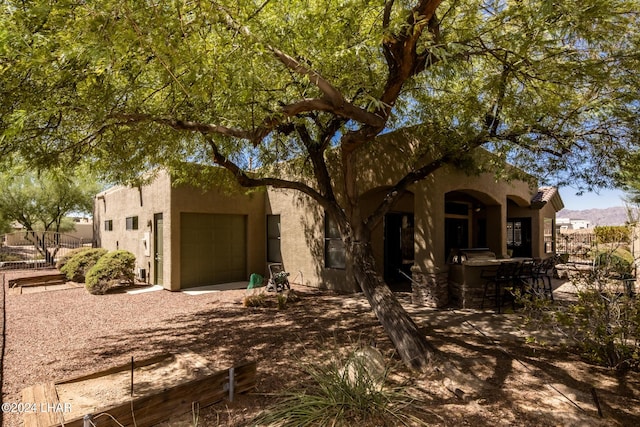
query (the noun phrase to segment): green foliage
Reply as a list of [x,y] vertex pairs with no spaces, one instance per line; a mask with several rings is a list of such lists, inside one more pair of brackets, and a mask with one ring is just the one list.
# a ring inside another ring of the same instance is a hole
[[2,211],[0,211],[0,234],[8,233],[9,232],[11,228],[11,224],[9,220],[7,219]]
[[[19,153],[28,164],[45,167],[88,161],[112,181],[129,182],[154,165],[164,165],[180,171],[190,168],[186,160],[211,164],[210,144],[199,132],[208,133],[223,154],[243,168],[270,165],[285,159],[304,158],[308,148],[297,130],[304,126],[317,145],[366,127],[366,141],[381,131],[423,124],[424,140],[418,154],[434,149],[465,152],[479,136],[499,154],[493,166],[500,175],[507,159],[546,173],[569,167],[572,181],[583,180],[596,185],[604,183],[622,155],[633,147],[638,83],[637,30],[638,1],[569,0],[561,5],[532,0],[491,4],[474,0],[441,2],[433,20],[414,9],[419,2],[395,2],[385,17],[385,2],[369,0],[278,1],[154,2],[99,0],[88,2],[7,1],[0,5],[0,138],[3,153]],[[402,68],[391,62],[387,48],[409,34],[416,35],[414,51],[405,58],[423,58],[407,75],[397,74]],[[369,126],[366,114],[349,114],[346,105],[361,113],[376,113],[384,122]],[[330,99],[318,76],[339,93],[340,102]],[[308,163],[301,162],[296,171],[308,170]],[[264,130],[252,141],[251,131]],[[288,63],[283,55],[299,63]],[[462,152],[454,161],[466,158]]]
[[0,262],[8,262],[19,261],[23,260],[24,257],[20,255],[11,253],[4,252],[0,252]]
[[405,387],[391,387],[388,383],[388,371],[382,373],[381,377],[372,374],[367,362],[357,350],[345,360],[334,360],[324,364],[319,363],[303,367],[305,374],[309,376],[309,381],[300,382],[305,386],[297,391],[283,393],[278,403],[268,409],[253,422],[257,425],[276,426],[284,427],[291,426],[366,426],[370,425],[391,426],[424,426],[429,425],[414,414],[421,412],[421,404],[410,395]]
[[630,243],[631,239],[631,229],[627,226],[595,226],[594,231],[598,244],[615,243]]
[[631,298],[626,295],[621,295],[616,291],[587,288],[578,292],[578,299],[577,303],[569,307],[567,311],[557,313],[558,322],[570,330],[579,347],[586,358],[596,363],[621,369],[632,367],[637,368],[640,361],[639,335],[640,331],[640,303],[637,298]]
[[114,288],[123,284],[132,284],[134,281],[135,255],[130,252],[122,250],[116,250],[108,253],[99,259],[97,263],[89,270],[86,276],[86,287],[91,294],[104,294],[110,289]]
[[93,196],[100,190],[97,181],[81,171],[70,171],[61,169],[36,172],[28,169],[26,165],[22,164],[13,167],[0,174],[0,186],[3,190],[0,194],[0,210],[6,220],[18,222],[28,230],[36,230],[61,232],[69,229],[73,225],[68,223],[66,216],[70,213],[74,212],[91,214],[93,210]]
[[597,268],[589,274],[572,275],[572,282],[577,291],[577,301],[564,304],[557,302],[553,304],[548,300],[531,296],[522,300],[525,306],[524,310],[528,323],[546,330],[556,330],[569,339],[572,346],[577,349],[582,356],[594,363],[623,370],[631,368],[636,369],[640,368],[640,299],[628,295],[622,282],[618,280],[612,280],[610,276],[610,268]]
[[81,283],[85,282],[85,278],[90,269],[108,252],[106,249],[98,248],[90,248],[86,250],[81,250],[76,253],[69,259],[66,262],[60,269],[61,273],[65,274],[69,280]]
[[56,267],[58,270],[62,270],[62,269],[69,261],[72,258],[76,255],[82,252],[92,249],[93,248],[87,247],[81,247],[74,249],[67,252],[63,255],[59,257],[58,258],[56,262]]
[[610,274],[614,274],[620,276],[628,276],[632,273],[634,265],[634,257],[629,250],[619,247],[618,247],[612,250],[605,250],[599,249],[593,254],[594,259],[594,263],[601,271],[605,271]]

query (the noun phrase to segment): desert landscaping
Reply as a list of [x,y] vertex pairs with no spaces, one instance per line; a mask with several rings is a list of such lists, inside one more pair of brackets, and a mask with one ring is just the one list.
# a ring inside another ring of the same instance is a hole
[[[612,370],[588,364],[563,346],[561,338],[546,331],[524,331],[519,313],[496,314],[491,310],[433,309],[412,305],[409,293],[399,293],[398,297],[433,344],[461,371],[479,378],[482,389],[466,389],[464,397],[457,396],[446,387],[447,380],[436,373],[418,375],[407,372],[393,352],[393,348],[363,296],[339,294],[293,285],[294,291],[300,298],[279,310],[275,304],[261,307],[245,307],[242,302],[247,290],[193,293],[158,291],[91,295],[82,287],[69,286],[65,289],[17,294],[6,285],[9,279],[36,273],[27,271],[4,272],[5,341],[2,384],[3,403],[20,402],[22,389],[33,385],[76,377],[126,363],[132,358],[141,359],[167,354],[175,355],[194,354],[211,371],[251,361],[257,364],[256,388],[231,402],[225,401],[197,411],[197,421],[200,426],[245,426],[264,409],[277,401],[279,392],[305,387],[308,381],[303,368],[305,364],[326,362],[374,341],[390,370],[389,381],[403,385],[416,399],[407,410],[416,412],[427,424],[448,426],[511,425],[527,426],[588,425],[635,425],[640,417],[640,377],[635,371],[620,375]],[[555,280],[555,299],[572,298],[570,284]],[[194,413],[188,413],[168,421],[165,426],[193,425]],[[22,426],[22,416],[5,412],[2,425],[9,427]]]

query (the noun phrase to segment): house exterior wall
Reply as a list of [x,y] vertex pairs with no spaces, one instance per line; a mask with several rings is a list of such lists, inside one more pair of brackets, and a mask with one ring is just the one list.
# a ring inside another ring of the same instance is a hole
[[[414,212],[414,233],[415,265],[413,270],[419,274],[439,275],[447,273],[446,254],[444,253],[445,237],[443,224],[445,217],[444,209],[447,193],[458,191],[467,191],[487,205],[488,227],[498,231],[488,236],[488,247],[500,257],[507,255],[506,241],[507,199],[526,206],[518,207],[514,215],[531,217],[534,223],[543,215],[540,211],[530,209],[528,203],[535,191],[524,181],[497,182],[492,174],[487,173],[471,177],[456,169],[447,167],[440,170],[425,180],[411,187],[408,197],[403,198],[392,210],[398,212]],[[324,256],[324,212],[316,202],[291,190],[267,189],[266,214],[278,214],[281,219],[281,250],[284,267],[294,276],[304,278],[298,282],[311,286],[355,292],[358,288],[347,268],[343,270],[326,268]],[[374,183],[382,186],[365,191],[361,200],[361,208],[364,215],[368,214],[384,195],[392,178],[383,175]],[[383,225],[379,224],[372,231],[372,244],[378,272],[383,275],[384,250],[383,245]],[[532,232],[532,250],[536,255],[542,252],[543,238],[537,227]]]
[[462,192],[470,195],[486,206],[487,210],[487,227],[496,231],[487,236],[487,246],[499,257],[505,256],[507,252],[506,241],[507,199],[514,199],[524,204],[536,192],[524,181],[497,182],[492,174],[484,173],[477,176],[469,176],[462,172],[451,167],[444,167],[436,172],[429,178],[416,185],[415,197],[416,203],[415,209],[416,213],[416,267],[423,271],[436,272],[446,268],[445,233],[443,225],[445,221],[445,200],[448,193],[457,192]]
[[[98,194],[95,199],[94,208],[94,230],[97,246],[110,250],[122,249],[132,252],[136,257],[136,271],[142,267],[147,272],[146,279],[151,284],[155,274],[154,265],[153,231],[152,227],[154,214],[162,213],[164,221],[164,256],[167,260],[171,255],[171,228],[170,193],[171,181],[167,173],[160,171],[157,176],[150,184],[139,187],[131,187],[117,186]],[[138,217],[138,230],[126,230],[126,221],[127,217]],[[171,266],[165,261],[163,271],[165,278],[169,277]],[[105,221],[112,221],[112,230],[105,230]]]
[[[325,259],[325,213],[318,203],[298,191],[269,188],[247,194],[241,192],[205,191],[184,185],[172,187],[170,177],[161,171],[153,182],[140,188],[114,188],[97,196],[95,220],[99,245],[108,249],[128,249],[136,255],[139,268],[145,268],[154,277],[153,248],[147,247],[153,243],[153,214],[162,213],[164,221],[164,287],[175,291],[181,288],[181,217],[182,213],[246,215],[247,239],[247,279],[252,272],[268,276],[267,247],[267,215],[279,215],[280,223],[279,246],[281,259],[293,282],[315,287],[352,292],[358,290],[348,263],[345,268],[328,268]],[[470,230],[469,242],[482,240],[481,246],[486,246],[499,257],[507,256],[507,222],[509,218],[531,218],[531,256],[544,258],[544,218],[554,218],[559,202],[531,206],[532,197],[538,192],[530,183],[517,179],[497,182],[493,173],[468,174],[452,166],[445,166],[409,187],[408,191],[389,212],[413,214],[415,262],[411,270],[414,280],[442,285],[445,299],[448,269],[445,236],[445,220],[452,217],[445,210],[446,203],[462,199],[467,201]],[[373,144],[359,165],[358,183],[360,195],[360,206],[363,216],[370,214],[396,182],[413,168],[415,157],[412,139],[403,140],[396,135],[385,135],[380,138],[391,138],[393,142],[387,152],[378,152],[381,144]],[[385,274],[385,230],[383,221],[372,229],[372,247],[378,273]],[[139,229],[134,232],[125,230],[125,218],[133,215],[139,216]],[[327,152],[329,166],[339,165],[336,152]],[[339,178],[334,184],[338,200],[345,196],[341,192]],[[476,150],[480,163],[490,155],[486,151]],[[104,220],[113,220],[113,231],[104,231]],[[380,168],[372,168],[371,164],[379,164]],[[484,226],[486,232],[477,231]],[[212,254],[202,254],[204,259]]]
[[[250,273],[265,274],[265,213],[264,192],[255,192],[249,195],[225,193],[218,190],[205,191],[184,185],[173,187],[169,174],[160,170],[149,184],[137,188],[118,186],[96,195],[94,211],[94,229],[98,246],[110,250],[122,249],[132,252],[136,257],[136,267],[146,269],[148,282],[152,283],[156,276],[154,259],[153,224],[155,214],[162,214],[163,220],[163,285],[165,289],[175,291],[181,288],[180,252],[181,232],[181,213],[235,214],[247,216],[247,281]],[[138,230],[125,230],[126,217],[138,216]],[[109,231],[105,230],[105,221],[112,221],[113,230]],[[211,254],[201,254],[205,258]]]

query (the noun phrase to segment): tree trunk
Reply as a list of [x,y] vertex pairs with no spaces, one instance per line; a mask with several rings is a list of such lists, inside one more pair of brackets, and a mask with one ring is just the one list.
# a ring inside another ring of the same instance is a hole
[[375,264],[370,243],[357,242],[347,246],[353,262],[353,270],[355,278],[381,324],[387,333],[402,360],[407,367],[419,371],[425,371],[431,367],[436,357],[436,349],[430,344],[406,311],[395,297],[388,286],[375,270]]
[[33,239],[34,246],[39,253],[45,257],[45,263],[48,265],[55,265],[54,259],[54,255],[49,252],[46,241],[46,231],[42,233],[42,237],[40,237],[36,231],[31,230],[27,232],[27,240],[30,232]]
[[355,242],[347,246],[347,251],[353,263],[353,273],[364,294],[377,317],[405,365],[411,369],[422,372],[429,371],[438,375],[444,387],[461,399],[466,400],[478,394],[483,390],[493,389],[490,385],[476,377],[472,372],[462,372],[438,350],[428,342],[426,337],[399,302],[383,279],[375,270],[375,263],[370,243]]

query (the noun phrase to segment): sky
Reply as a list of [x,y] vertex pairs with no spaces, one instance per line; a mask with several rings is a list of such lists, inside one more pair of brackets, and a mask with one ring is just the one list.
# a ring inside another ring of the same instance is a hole
[[602,209],[619,206],[624,206],[624,201],[625,193],[620,190],[601,190],[597,193],[592,192],[588,193],[586,192],[581,196],[576,195],[577,190],[570,187],[561,187],[559,190],[560,194],[566,209],[573,210],[595,209],[594,208]]

